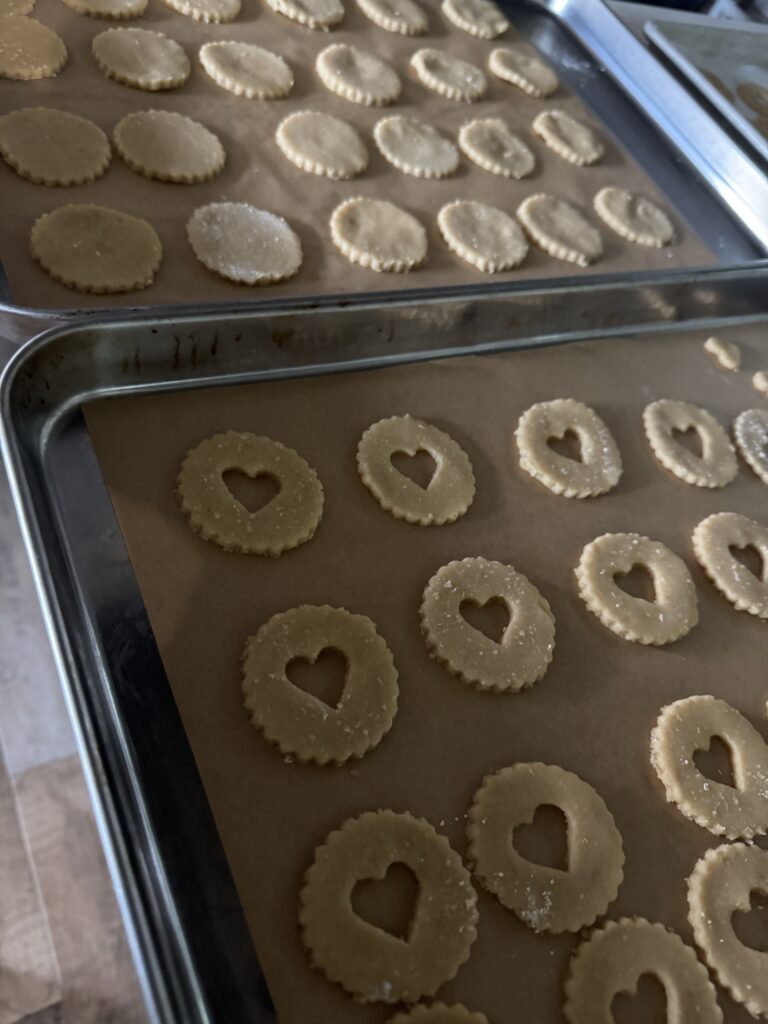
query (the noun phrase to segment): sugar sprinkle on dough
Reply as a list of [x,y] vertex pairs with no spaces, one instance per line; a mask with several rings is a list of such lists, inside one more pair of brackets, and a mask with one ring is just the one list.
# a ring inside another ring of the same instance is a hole
[[459,154],[454,144],[432,126],[414,118],[401,115],[394,115],[383,118],[375,125],[373,133],[376,144],[383,156],[396,167],[405,173],[424,178],[442,178],[453,174],[459,164]]
[[340,0],[267,0],[270,7],[276,12],[297,23],[310,29],[326,31],[341,21],[345,15],[344,7]]
[[167,5],[181,14],[203,23],[220,23],[232,21],[238,17],[241,9],[241,0],[163,0]]
[[[473,800],[468,821],[469,858],[482,885],[535,932],[575,932],[595,921],[616,897],[623,878],[624,856],[622,838],[602,797],[580,777],[557,766],[538,763],[518,763],[487,776]],[[568,864],[566,870],[531,862],[516,851],[514,844],[514,830],[519,826],[531,823],[538,807],[551,804],[561,810],[567,821]]]
[[658,206],[649,200],[626,189],[614,187],[604,187],[595,195],[594,202],[595,211],[606,224],[620,236],[635,244],[660,248],[670,243],[674,238],[674,228],[666,213]]
[[[716,588],[738,609],[762,618],[768,618],[768,528],[741,514],[730,512],[722,512],[711,515],[698,524],[693,533],[692,542],[696,558]],[[760,578],[747,568],[731,553],[731,547],[740,549],[751,547],[758,551],[762,559],[762,570]]]
[[431,48],[424,48],[417,51],[411,58],[410,65],[423,85],[445,98],[457,101],[473,102],[482,97],[487,89],[487,80],[481,69],[472,64]]
[[420,1005],[408,1012],[399,1013],[388,1022],[388,1024],[490,1024],[484,1014],[470,1011],[463,1006],[458,1004],[448,1005],[438,1002],[430,1006]]
[[189,184],[211,179],[223,168],[226,158],[224,149],[218,138],[203,125],[182,115],[168,111],[146,110],[127,114],[114,129],[114,143],[119,154],[131,169],[149,178],[171,182]]
[[389,32],[412,36],[423,34],[428,29],[428,19],[423,9],[413,0],[357,0],[357,5],[366,17],[376,25]]
[[[732,481],[738,472],[738,465],[735,453],[724,429],[710,413],[703,409],[685,402],[662,399],[649,404],[642,413],[645,432],[654,455],[665,468],[686,483],[699,487],[720,488]],[[702,450],[701,457],[674,439],[674,431],[684,432],[692,428],[697,432]]]
[[149,91],[156,91],[176,88],[186,81],[190,73],[190,62],[183,48],[175,41],[161,33],[138,28],[112,28],[99,34],[92,40],[92,53],[101,71],[107,76],[128,86]]
[[502,210],[473,200],[457,200],[443,206],[438,213],[437,220],[441,234],[447,246],[463,260],[483,273],[496,273],[513,269],[522,263],[530,249],[524,233],[517,222]]
[[[300,923],[304,942],[315,966],[362,1002],[409,1003],[434,994],[442,984],[450,980],[466,960],[476,936],[477,900],[470,876],[457,852],[427,821],[408,814],[379,809],[347,821],[318,847],[301,891]],[[348,894],[361,879],[383,879],[392,863],[402,863],[412,871],[420,886],[408,941],[399,940],[355,914]]]
[[503,34],[509,27],[509,22],[492,0],[442,0],[441,9],[445,17],[456,26],[471,35],[477,37],[490,40]]
[[58,35],[36,20],[20,15],[11,15],[2,18],[2,30],[0,34],[0,77],[18,80],[32,80],[54,77],[60,72],[67,60],[67,49],[63,41]]
[[200,63],[208,75],[217,85],[235,95],[251,99],[277,99],[288,95],[293,87],[294,80],[291,68],[281,56],[256,45],[237,41],[216,41],[203,44],[199,52]]
[[753,375],[752,380],[753,387],[758,391],[764,394],[768,395],[768,371],[764,370],[759,370]]
[[55,280],[78,291],[99,294],[123,293],[144,288],[151,284],[162,257],[162,245],[153,227],[146,221],[107,207],[86,204],[72,205],[61,207],[40,217],[31,230],[31,251],[33,256]]
[[323,84],[331,91],[352,102],[367,106],[385,106],[395,101],[400,96],[401,84],[398,75],[388,64],[371,53],[345,43],[337,43],[327,47],[317,56],[316,69]]
[[285,118],[276,129],[276,141],[283,154],[297,166],[306,172],[335,179],[349,179],[363,172],[368,165],[368,153],[362,140],[353,127],[331,115],[315,111],[298,111]]
[[525,44],[516,44],[494,49],[489,57],[488,68],[497,78],[515,85],[528,94],[541,99],[555,92],[559,85],[559,79],[551,67]]
[[462,126],[458,136],[459,147],[475,163],[488,172],[517,180],[527,176],[535,169],[535,156],[526,143],[510,129],[504,119],[492,117],[476,119]]
[[721,339],[715,336],[711,336],[704,342],[703,347],[706,352],[714,357],[721,367],[727,370],[736,370],[740,367],[741,355],[739,347],[735,344]]
[[[609,629],[626,640],[643,644],[662,645],[680,639],[698,623],[696,587],[684,561],[662,543],[634,533],[609,533],[601,536],[585,546],[575,571],[579,593],[590,611]],[[638,566],[646,570],[652,578],[655,592],[654,600],[650,601],[631,595],[618,586],[614,577],[625,575]]]
[[331,235],[334,243],[350,261],[378,272],[406,272],[423,263],[427,255],[427,233],[417,219],[401,208],[387,201],[357,197],[342,202],[334,211],[330,220]]
[[746,82],[738,84],[736,90],[740,99],[748,106],[759,115],[768,117],[768,88],[752,82]]
[[0,155],[21,176],[37,183],[50,186],[66,186],[89,183],[103,174],[112,160],[109,142],[104,132],[92,122],[75,114],[43,107],[17,109],[0,117]]
[[566,201],[545,193],[539,193],[525,199],[518,208],[517,215],[524,228],[534,242],[552,257],[584,267],[602,256],[603,246],[599,231],[590,224],[576,208]]
[[100,18],[118,20],[128,19],[140,16],[147,10],[148,0],[63,0],[67,5],[80,14]]
[[195,210],[187,224],[188,239],[198,260],[211,271],[231,281],[251,285],[266,285],[290,278],[298,272],[303,258],[301,242],[284,218],[272,212],[255,208],[249,204],[237,202],[221,202],[206,205]]
[[733,430],[736,445],[741,455],[755,473],[764,483],[768,484],[768,410],[749,409],[744,411],[738,415],[734,423]]
[[537,115],[533,122],[532,128],[556,154],[566,161],[579,166],[594,164],[603,156],[604,148],[596,133],[588,126],[571,115],[561,110],[548,110]]

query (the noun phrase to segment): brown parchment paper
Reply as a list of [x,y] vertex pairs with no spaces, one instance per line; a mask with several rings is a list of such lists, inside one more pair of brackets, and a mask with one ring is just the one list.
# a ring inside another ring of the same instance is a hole
[[[684,882],[698,857],[718,840],[667,804],[648,757],[649,733],[662,705],[687,695],[710,692],[733,703],[767,737],[768,624],[733,608],[715,590],[691,555],[690,535],[696,523],[714,511],[732,510],[768,520],[768,490],[743,463],[734,483],[715,492],[685,485],[662,469],[650,452],[641,425],[642,408],[654,398],[673,397],[702,404],[724,424],[762,400],[749,383],[766,345],[764,330],[722,335],[743,345],[744,372],[726,374],[702,351],[703,334],[580,343],[558,348],[173,395],[103,400],[86,407],[90,430],[282,1024],[381,1024],[392,1013],[383,1007],[360,1007],[310,966],[297,927],[298,892],[315,847],[340,822],[367,809],[390,808],[425,816],[465,855],[465,816],[484,775],[516,761],[542,760],[576,772],[603,795],[624,838],[625,879],[609,916],[640,914],[674,928],[690,941]],[[245,638],[276,612],[306,603],[327,603],[369,615],[390,645],[400,674],[400,705],[394,725],[379,747],[358,762],[325,770],[286,762],[251,726],[240,702],[240,658]],[[177,504],[173,486],[184,453],[203,438],[227,428],[265,434],[297,449],[318,472],[327,494],[323,519],[313,540],[275,560],[227,553],[193,533]],[[445,562],[474,554],[510,563],[532,580],[551,604],[557,622],[554,661],[542,681],[518,695],[479,694],[430,659],[419,631],[418,607],[427,580]],[[686,638],[654,649],[621,640],[601,625],[578,598],[572,572],[584,545],[606,531],[637,531],[663,541],[687,561],[697,586],[701,622]],[[362,432],[377,419],[408,412],[449,431],[471,457],[477,480],[476,500],[468,513],[451,526],[424,528],[397,521],[382,510],[356,476],[355,449]],[[439,995],[481,1010],[496,1024],[518,1019],[544,1024],[561,1020],[562,984],[574,936],[537,936],[479,889],[480,927],[470,960]],[[583,399],[606,420],[621,449],[625,472],[615,492],[580,502],[552,495],[520,471],[511,431],[529,404],[559,396]],[[751,1019],[720,991],[729,1024]]]
[[[89,117],[110,135],[119,119],[137,109],[167,109],[198,119],[219,135],[227,151],[227,167],[214,181],[197,185],[177,185],[149,180],[129,170],[116,155],[106,175],[89,186],[51,189],[21,179],[0,159],[0,252],[15,303],[40,308],[85,308],[182,302],[237,301],[269,297],[448,285],[582,273],[572,265],[552,259],[533,247],[523,266],[511,275],[482,275],[448,251],[434,222],[441,205],[456,198],[475,198],[514,212],[526,195],[549,190],[578,203],[597,224],[591,200],[600,187],[611,184],[630,187],[669,206],[650,180],[564,86],[548,100],[535,100],[488,74],[490,89],[485,100],[471,105],[446,101],[422,86],[408,70],[408,58],[421,46],[437,46],[484,67],[492,48],[516,37],[513,29],[495,43],[475,39],[447,23],[432,4],[429,35],[411,39],[378,29],[348,0],[343,25],[329,33],[307,30],[272,11],[263,0],[245,0],[237,22],[205,26],[173,11],[159,0],[152,0],[144,17],[120,24],[77,15],[60,0],[38,0],[33,15],[63,36],[70,60],[58,78],[34,82],[0,81],[0,112],[31,105],[55,106]],[[164,260],[152,287],[123,296],[93,296],[78,294],[53,281],[29,256],[30,227],[40,215],[68,202],[105,204],[148,219],[158,231],[164,248]],[[535,149],[539,169],[519,183],[484,172],[462,155],[460,170],[446,181],[426,181],[402,174],[378,153],[370,131],[381,116],[394,111],[417,115],[455,138],[462,123],[478,116],[504,116]],[[302,239],[306,259],[296,279],[268,288],[246,288],[217,278],[199,264],[187,242],[185,224],[194,209],[211,201],[245,201],[285,215]],[[356,195],[389,198],[418,216],[429,232],[430,252],[426,265],[408,275],[380,274],[351,264],[332,244],[327,228],[330,213],[341,200]],[[117,24],[160,30],[183,45],[194,67],[189,81],[179,89],[154,94],[132,89],[104,77],[90,54],[93,36]],[[291,111],[309,108],[329,112],[353,125],[364,136],[371,160],[366,174],[349,182],[336,182],[300,171],[283,156],[273,139],[276,126]],[[259,102],[236,97],[215,85],[203,72],[196,54],[206,41],[229,39],[254,42],[282,54],[294,69],[295,87],[288,99]],[[328,92],[314,73],[315,57],[324,47],[338,40],[369,48],[394,65],[404,83],[400,102],[383,110],[362,107]],[[533,135],[530,125],[537,112],[557,105],[596,125],[606,142],[606,155],[596,167],[578,168],[564,162]],[[677,219],[680,240],[663,251],[630,245],[601,224],[606,253],[592,270],[604,272],[712,264],[711,252]]]

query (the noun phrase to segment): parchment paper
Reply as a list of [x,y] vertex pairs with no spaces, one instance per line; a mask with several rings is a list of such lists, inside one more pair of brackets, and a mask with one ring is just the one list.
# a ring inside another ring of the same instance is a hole
[[[38,0],[33,15],[62,35],[69,49],[69,62],[58,78],[34,82],[0,81],[0,112],[36,104],[62,108],[91,118],[110,135],[119,119],[135,109],[169,109],[197,119],[219,134],[229,157],[224,172],[211,182],[195,185],[177,185],[149,180],[129,170],[116,155],[106,175],[90,186],[50,189],[21,179],[0,159],[0,256],[9,278],[13,302],[38,308],[85,308],[179,302],[236,301],[270,297],[476,283],[481,281],[559,276],[582,272],[533,248],[522,268],[506,275],[484,275],[459,260],[444,245],[434,220],[441,205],[456,198],[477,198],[513,212],[525,196],[544,190],[575,200],[596,223],[591,198],[604,184],[624,185],[668,205],[651,181],[604,131],[608,152],[597,166],[582,169],[567,164],[534,137],[529,125],[544,107],[559,106],[600,127],[579,100],[562,87],[550,100],[535,100],[490,75],[487,99],[471,105],[444,100],[420,85],[408,69],[408,57],[421,46],[438,46],[484,67],[492,47],[516,38],[512,29],[496,43],[473,39],[432,10],[429,35],[412,40],[377,28],[348,0],[342,27],[329,33],[310,31],[271,11],[262,0],[245,0],[239,20],[225,25],[203,25],[173,11],[159,0],[151,0],[145,16],[121,24],[158,30],[182,43],[194,67],[190,78],[181,89],[155,93],[141,92],[104,77],[91,55],[92,37],[117,23],[77,15],[60,0]],[[30,257],[28,241],[31,225],[41,214],[69,202],[105,204],[148,219],[161,236],[165,256],[153,287],[123,296],[91,296],[78,294],[53,281]],[[486,173],[463,156],[458,174],[441,182],[416,179],[393,168],[377,151],[370,132],[381,115],[396,112],[413,113],[455,138],[462,123],[478,116],[504,116],[533,145],[539,164],[537,172],[519,183]],[[186,239],[185,223],[197,206],[220,200],[245,201],[283,214],[300,234],[306,258],[297,278],[265,289],[242,287],[215,277],[198,263]],[[332,244],[327,228],[330,213],[341,200],[356,195],[389,198],[417,215],[429,231],[430,255],[426,265],[409,275],[381,274],[352,265]],[[274,141],[275,127],[292,110],[318,109],[342,118],[361,132],[371,155],[367,173],[351,182],[336,182],[300,171],[283,156]],[[285,100],[259,102],[233,96],[208,79],[196,58],[199,47],[207,41],[231,39],[254,42],[284,55],[295,72],[295,88]],[[313,70],[317,53],[337,40],[368,47],[395,66],[404,84],[400,103],[384,109],[365,108],[326,91]],[[602,272],[712,264],[712,254],[679,220],[680,242],[661,251],[628,244],[601,224],[606,253],[593,269]]]
[[[734,609],[715,590],[691,555],[690,536],[696,523],[714,511],[734,510],[766,521],[767,489],[743,463],[734,483],[716,492],[685,485],[662,469],[649,450],[641,425],[642,408],[654,398],[674,397],[702,404],[727,425],[740,410],[762,403],[748,381],[766,350],[764,330],[722,335],[744,345],[744,373],[720,371],[701,348],[706,334],[592,342],[551,349],[165,396],[103,400],[87,407],[88,426],[124,533],[174,693],[194,751],[282,1024],[382,1024],[393,1011],[358,1005],[311,967],[297,928],[298,892],[317,843],[347,818],[372,808],[407,810],[426,817],[465,855],[465,813],[485,774],[517,761],[541,760],[577,772],[602,794],[622,833],[627,857],[624,882],[608,916],[642,915],[677,929],[690,942],[684,883],[699,855],[718,841],[667,803],[648,759],[648,736],[662,705],[687,695],[710,692],[733,703],[767,737],[768,624]],[[370,615],[390,645],[400,674],[400,706],[393,728],[378,748],[358,762],[327,770],[287,763],[251,726],[240,702],[240,657],[245,638],[276,612],[305,603],[327,603]],[[229,554],[194,534],[177,505],[173,484],[183,455],[204,437],[227,428],[265,434],[296,448],[318,472],[327,494],[323,519],[313,540],[275,560]],[[423,589],[435,570],[452,559],[477,555],[510,563],[532,580],[551,604],[557,622],[554,662],[534,688],[517,695],[479,694],[430,659],[419,631],[418,610]],[[648,648],[616,638],[588,611],[576,592],[573,569],[584,545],[606,531],[637,531],[665,542],[687,561],[697,586],[701,622],[686,638],[664,648]],[[408,412],[436,424],[456,438],[472,460],[477,480],[477,498],[468,513],[451,526],[426,529],[395,520],[381,509],[357,477],[354,451],[364,429],[380,418]],[[479,889],[480,927],[470,960],[439,995],[484,1011],[493,1024],[519,1019],[544,1024],[561,1021],[562,983],[575,936],[538,937]],[[625,472],[615,492],[580,502],[554,496],[520,471],[512,435],[519,416],[531,403],[560,396],[583,399],[606,420],[621,449]],[[751,1019],[719,991],[729,1024]]]

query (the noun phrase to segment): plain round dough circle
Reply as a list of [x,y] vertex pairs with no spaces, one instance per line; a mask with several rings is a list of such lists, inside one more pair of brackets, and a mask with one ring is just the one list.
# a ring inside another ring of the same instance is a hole
[[102,72],[110,78],[129,86],[149,91],[155,91],[176,88],[186,81],[190,73],[190,62],[183,48],[176,42],[161,33],[138,28],[112,28],[101,33],[92,40],[92,53]]
[[445,98],[457,101],[473,102],[481,98],[487,90],[487,80],[482,70],[467,62],[432,48],[424,48],[417,51],[411,58],[410,64],[416,75],[423,85]]
[[540,113],[534,120],[532,125],[533,129],[552,151],[568,162],[580,166],[590,165],[598,161],[604,152],[604,147],[594,131],[590,127],[566,112],[559,110],[548,110]]
[[116,150],[131,169],[147,177],[163,181],[188,184],[209,180],[223,168],[226,158],[224,149],[216,135],[200,123],[177,113],[167,111],[146,110],[129,113],[115,127],[113,137]]
[[425,230],[416,218],[399,207],[386,201],[357,197],[343,202],[333,212],[330,223],[331,235],[335,244],[350,261],[379,272],[405,272],[422,263],[427,257],[427,238]]
[[397,73],[385,62],[373,54],[346,43],[332,44],[321,51],[316,60],[316,71],[326,88],[349,101],[368,106],[384,106],[393,102],[400,96],[401,86]]
[[399,170],[417,177],[430,178],[442,178],[453,174],[459,164],[459,154],[453,143],[432,126],[414,118],[399,114],[385,117],[378,121],[373,130],[374,139],[382,155]]
[[494,49],[489,56],[488,68],[497,78],[513,84],[528,94],[540,98],[545,97],[555,92],[559,84],[559,79],[552,69],[523,43]]
[[[724,512],[711,515],[698,524],[693,533],[692,539],[694,552],[697,560],[717,589],[738,609],[762,618],[768,618],[768,528],[738,513]],[[730,547],[744,548],[748,546],[754,547],[762,557],[762,580],[758,578],[731,554]]]
[[428,19],[422,8],[413,0],[357,0],[357,5],[366,17],[378,26],[389,32],[411,36],[423,34],[428,29]]
[[314,30],[327,30],[342,20],[344,16],[344,7],[340,0],[267,0],[270,7],[276,12],[299,24]]
[[506,32],[509,27],[509,22],[492,0],[442,0],[441,8],[445,17],[456,26],[471,35],[477,37],[488,40],[495,38]]
[[196,21],[208,24],[228,22],[238,17],[241,9],[241,0],[163,0],[167,5],[179,13]]
[[470,1011],[463,1006],[458,1004],[449,1006],[439,1001],[428,1006],[420,1005],[408,1012],[399,1013],[388,1022],[388,1024],[490,1024],[484,1014]]
[[369,163],[367,150],[357,131],[347,123],[326,113],[306,110],[292,113],[281,122],[276,131],[276,142],[284,155],[303,171],[336,179],[347,179],[362,173]]
[[[654,455],[665,468],[684,482],[698,487],[721,488],[734,479],[738,471],[738,464],[735,453],[725,431],[715,418],[706,410],[682,401],[662,399],[649,404],[642,413],[645,432]],[[695,429],[701,442],[702,453],[700,457],[674,439],[674,431],[685,431],[691,428]]]
[[0,32],[0,77],[18,80],[32,80],[55,77],[63,67],[67,59],[67,49],[62,39],[40,22],[22,15],[10,15],[2,19],[2,32]]
[[621,237],[633,243],[651,247],[662,247],[670,243],[674,238],[674,228],[665,211],[649,200],[627,189],[615,187],[604,187],[594,196],[594,208],[599,217],[615,232]]
[[462,126],[458,136],[459,145],[463,152],[476,164],[491,173],[518,180],[532,173],[536,163],[534,154],[524,141],[509,128],[506,122],[499,118],[478,118]]
[[17,109],[0,117],[0,155],[21,176],[37,183],[52,186],[65,186],[89,183],[104,173],[112,159],[109,142],[104,132],[92,122],[72,113],[43,107]]
[[457,200],[442,207],[437,216],[438,225],[446,245],[462,259],[482,272],[493,273],[514,269],[524,261],[529,249],[524,233],[516,221],[500,209],[472,200]]
[[199,52],[199,58],[202,66],[211,79],[222,88],[236,95],[251,99],[276,99],[288,95],[293,87],[294,79],[290,66],[281,56],[256,45],[237,41],[214,41],[202,45]]
[[755,473],[764,483],[768,484],[768,410],[756,409],[744,410],[738,415],[734,423],[733,432],[737,448],[742,456]]
[[148,0],[62,0],[65,4],[80,14],[100,18],[116,20],[123,20],[140,16],[147,10]]
[[517,215],[532,240],[548,254],[554,258],[586,267],[602,255],[603,246],[600,234],[583,216],[576,207],[565,201],[545,193],[539,193],[525,199],[518,208]]
[[301,242],[286,220],[277,214],[256,208],[246,203],[225,202],[208,204],[195,210],[187,224],[188,239],[198,260],[211,271],[229,280],[250,285],[269,284],[289,278],[297,273],[303,258]]

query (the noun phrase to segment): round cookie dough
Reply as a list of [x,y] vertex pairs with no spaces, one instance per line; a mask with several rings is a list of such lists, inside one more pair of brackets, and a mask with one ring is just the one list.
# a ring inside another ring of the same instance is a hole
[[651,974],[663,984],[671,1018],[677,1024],[721,1024],[723,1017],[717,1002],[716,989],[692,948],[684,943],[676,933],[667,930],[663,925],[640,918],[623,918],[617,921],[609,921],[580,944],[571,960],[565,986],[564,1014],[569,1024],[595,1024],[613,1020],[612,1005],[615,996],[620,993],[636,993],[638,981],[642,975]]
[[276,99],[288,95],[293,88],[294,80],[291,68],[281,56],[253,44],[234,41],[216,41],[203,44],[199,52],[200,63],[208,75],[217,85],[235,95],[251,99]]
[[425,261],[427,254],[427,238],[425,230],[416,218],[399,207],[386,201],[357,197],[343,202],[333,212],[330,222],[331,235],[334,243],[350,261],[378,272],[406,272]]
[[188,240],[198,260],[212,272],[237,283],[252,285],[266,285],[289,278],[297,273],[302,262],[303,254],[300,240],[284,218],[272,212],[255,208],[247,203],[224,202],[208,204],[195,210],[187,224]]
[[533,120],[532,128],[553,152],[568,162],[580,166],[592,165],[599,160],[604,152],[604,147],[594,131],[587,125],[561,110],[550,110],[541,113]]
[[32,80],[55,77],[65,65],[67,58],[67,49],[61,38],[40,22],[22,15],[10,15],[2,19],[2,32],[0,32],[0,77],[18,80]]
[[410,65],[423,85],[445,98],[457,101],[473,102],[481,98],[487,90],[487,80],[482,70],[467,62],[432,48],[424,48],[417,51],[411,58]]
[[538,98],[543,98],[555,92],[559,85],[559,79],[552,69],[525,44],[516,44],[511,46],[497,48],[492,51],[488,63],[488,68],[497,78],[515,85],[526,93]]
[[[515,692],[532,685],[543,677],[552,659],[555,642],[555,621],[548,603],[533,584],[509,565],[476,557],[452,562],[440,568],[426,586],[420,610],[421,629],[432,657],[463,681],[482,691]],[[461,613],[461,603],[468,601],[481,607],[494,600],[503,602],[509,611],[509,622],[499,643],[494,642],[466,621]]]
[[413,0],[357,0],[357,5],[366,17],[378,26],[389,32],[412,36],[423,34],[428,29],[428,20],[424,10]]
[[[747,719],[728,703],[710,696],[691,696],[664,707],[651,734],[651,762],[665,789],[667,801],[676,804],[681,813],[716,835],[725,835],[728,839],[749,838],[768,831],[768,745]],[[713,737],[719,737],[727,744],[731,757],[735,787],[708,778],[701,773],[694,762],[694,754],[700,750],[708,750]]]
[[63,0],[67,5],[80,14],[106,19],[123,20],[140,16],[147,10],[148,0]]
[[751,906],[751,892],[768,893],[768,851],[755,846],[738,843],[709,849],[695,866],[688,883],[689,920],[693,929],[694,939],[720,984],[729,991],[735,1001],[744,1005],[752,1017],[765,1017],[768,1013],[768,955],[741,942],[733,929],[732,918],[736,911],[747,912]]
[[[714,417],[705,410],[685,402],[673,400],[658,400],[648,405],[643,412],[643,421],[645,432],[654,455],[666,469],[685,482],[698,487],[720,488],[732,481],[738,472],[738,465],[735,453],[725,431]],[[697,455],[681,444],[674,438],[674,431],[685,431],[691,428],[695,429],[702,447],[702,456]]]
[[736,91],[740,99],[748,106],[759,115],[768,117],[768,88],[752,82],[745,82],[737,85]]
[[[397,710],[398,692],[398,674],[389,648],[369,618],[327,606],[303,606],[275,615],[246,641],[243,659],[243,697],[253,725],[284,754],[306,763],[341,765],[351,758],[360,758],[377,745],[391,727]],[[286,671],[291,660],[298,658],[314,663],[323,650],[339,651],[347,660],[347,669],[343,692],[334,708],[292,683]]]
[[267,0],[270,7],[276,12],[283,15],[293,21],[313,30],[327,30],[341,21],[344,16],[344,8],[340,0]]
[[372,54],[346,43],[338,43],[326,47],[318,56],[316,62],[317,73],[326,88],[348,100],[366,106],[385,106],[395,101],[400,96],[401,86],[397,73],[384,61]]
[[[396,518],[421,525],[442,525],[454,521],[466,512],[474,499],[475,481],[471,463],[461,447],[447,434],[430,424],[406,415],[380,420],[365,431],[357,447],[357,465],[361,479],[382,507]],[[402,452],[412,457],[420,451],[428,451],[437,466],[427,487],[423,488],[396,469],[390,460],[393,454]]]
[[398,169],[415,177],[430,178],[442,178],[453,174],[459,164],[459,154],[454,144],[433,127],[414,118],[401,115],[394,115],[380,119],[375,126],[373,133],[376,144],[383,156]]
[[480,118],[463,125],[459,132],[458,139],[460,148],[474,163],[491,173],[514,179],[520,179],[532,173],[536,162],[533,152],[521,138],[510,130],[506,122],[499,118]]
[[[698,524],[693,533],[692,541],[695,557],[714,585],[736,608],[761,618],[768,618],[768,528],[738,513],[723,512],[711,515]],[[762,580],[756,576],[736,559],[730,550],[731,546],[741,549],[750,546],[755,548],[762,557]]]
[[[322,485],[315,472],[298,453],[277,441],[247,433],[228,431],[203,440],[185,456],[177,480],[177,491],[181,507],[188,516],[193,529],[203,537],[230,551],[275,557],[302,544],[313,536],[322,517],[324,498]],[[252,512],[236,499],[225,482],[224,475],[234,469],[254,479],[265,474],[279,483],[279,493],[259,510]]]
[[209,180],[219,173],[225,162],[225,151],[218,138],[201,124],[180,114],[168,111],[144,110],[126,115],[115,127],[113,137],[116,150],[130,168],[146,177],[163,181],[188,184]]
[[[518,763],[486,777],[471,806],[468,823],[469,857],[483,886],[535,932],[575,932],[595,921],[616,897],[623,877],[624,854],[622,840],[611,813],[598,793],[578,776],[559,767],[540,763]],[[537,864],[520,855],[514,847],[514,828],[532,822],[537,809],[543,805],[553,805],[561,810],[567,820],[568,870]]]
[[[303,939],[315,966],[362,1002],[409,1003],[434,994],[441,985],[452,978],[468,957],[476,935],[477,899],[470,876],[456,851],[425,820],[387,810],[363,814],[342,824],[316,851],[301,892],[300,921]],[[419,880],[419,895],[407,940],[400,939],[360,918],[353,909],[350,894],[359,880],[384,878],[393,863],[405,864]]]
[[[622,463],[620,453],[610,430],[591,408],[573,399],[558,399],[547,402],[537,403],[522,414],[515,432],[522,469],[556,494],[571,498],[593,497],[605,493],[617,485],[622,473]],[[580,461],[565,457],[552,449],[547,442],[551,439],[562,439],[568,431],[577,434],[580,445]]]
[[[609,629],[624,639],[644,644],[661,645],[673,642],[688,633],[698,622],[696,589],[686,564],[664,544],[633,533],[609,533],[599,537],[584,548],[575,571],[580,595],[591,612]],[[655,599],[650,601],[628,594],[615,583],[615,576],[628,574],[635,566],[640,566],[652,576],[655,590]]]
[[442,0],[441,9],[445,17],[456,26],[471,35],[480,38],[490,40],[503,34],[509,27],[509,22],[492,0]]
[[275,138],[280,149],[291,162],[306,172],[335,179],[349,179],[363,172],[368,165],[368,153],[362,140],[353,127],[331,115],[315,111],[300,111],[289,115],[278,126]]
[[635,244],[659,248],[669,244],[674,238],[674,229],[667,215],[659,206],[629,190],[615,187],[604,187],[594,197],[594,207],[597,214],[618,235]]
[[241,9],[241,0],[163,0],[167,5],[179,13],[201,23],[221,23],[231,21],[238,17]]
[[734,438],[739,452],[754,472],[764,483],[768,484],[768,411],[760,409],[752,409],[744,411],[737,416],[733,428]]
[[703,345],[704,350],[715,358],[718,363],[723,369],[730,370],[738,370],[741,360],[741,353],[739,348],[736,344],[726,341],[715,336],[706,339]]
[[111,161],[110,143],[103,131],[89,120],[64,111],[41,107],[18,109],[0,117],[0,156],[21,176],[37,183],[50,186],[66,186],[89,183],[103,174]]
[[434,1003],[428,1007],[423,1005],[417,1006],[411,1011],[398,1014],[387,1023],[390,1024],[489,1024],[484,1014],[469,1011],[463,1006],[456,1004],[451,1006],[441,1003]]
[[151,91],[156,91],[176,88],[186,81],[190,73],[190,63],[184,50],[177,42],[160,33],[138,28],[112,28],[101,33],[92,40],[92,53],[100,69],[106,76],[131,87]]
[[602,239],[598,230],[593,227],[574,206],[565,201],[545,193],[539,193],[525,199],[518,208],[517,216],[531,239],[551,257],[585,267],[599,258],[603,252]]
[[442,207],[438,213],[437,222],[446,245],[462,259],[482,272],[493,273],[510,270],[520,265],[527,255],[529,247],[523,231],[515,220],[503,211],[483,203],[470,200],[457,200]]

